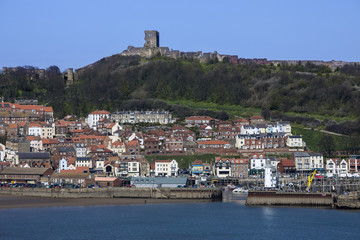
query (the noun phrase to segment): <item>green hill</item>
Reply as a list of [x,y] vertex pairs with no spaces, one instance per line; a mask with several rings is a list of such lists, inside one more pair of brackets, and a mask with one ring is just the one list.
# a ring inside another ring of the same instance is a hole
[[[254,64],[253,63],[236,65],[225,62],[200,63],[196,60],[160,58],[145,59],[135,56],[129,57],[114,55],[78,70],[78,77],[72,86],[66,87],[57,66],[49,68],[44,79],[32,77],[20,71],[0,76],[0,94],[8,101],[21,98],[37,98],[42,103],[46,103],[54,107],[55,114],[60,117],[70,113],[83,116],[95,109],[121,110],[127,108],[147,109],[152,108],[174,108],[163,102],[154,100],[162,99],[170,103],[188,100],[195,102],[214,104],[218,106],[236,106],[249,109],[267,109],[278,112],[290,112],[296,115],[324,115],[340,119],[344,118],[354,120],[360,116],[360,95],[360,66],[353,66],[347,65],[332,72],[327,66],[316,66],[312,64],[300,65],[283,65],[279,66]],[[183,113],[180,106],[177,113],[186,116],[187,112]],[[151,98],[153,101],[144,101]]]

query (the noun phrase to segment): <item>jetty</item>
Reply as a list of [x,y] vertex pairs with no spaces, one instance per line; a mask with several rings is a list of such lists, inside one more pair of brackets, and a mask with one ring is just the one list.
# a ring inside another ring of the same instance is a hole
[[314,193],[292,192],[288,192],[266,191],[249,191],[248,196],[246,201],[246,205],[262,205],[285,206],[308,206],[321,207],[325,207],[334,208],[334,202],[333,198],[334,196],[330,193]]

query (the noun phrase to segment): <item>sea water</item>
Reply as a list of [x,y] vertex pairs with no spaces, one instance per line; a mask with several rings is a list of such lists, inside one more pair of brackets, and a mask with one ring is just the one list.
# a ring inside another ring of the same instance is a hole
[[295,239],[360,239],[359,229],[360,219],[360,211],[347,211],[328,209],[308,208],[272,207],[248,207],[236,201],[200,203],[174,204],[152,204],[111,206],[59,207],[12,209],[0,210],[0,240],[21,239],[50,239],[54,240],[89,239],[195,239]]

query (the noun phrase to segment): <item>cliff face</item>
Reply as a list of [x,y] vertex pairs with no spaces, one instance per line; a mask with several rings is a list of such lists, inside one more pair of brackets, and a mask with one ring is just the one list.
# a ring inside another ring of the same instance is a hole
[[348,195],[341,195],[336,198],[336,202],[335,204],[337,208],[341,208],[356,209],[360,209],[360,192],[352,192]]

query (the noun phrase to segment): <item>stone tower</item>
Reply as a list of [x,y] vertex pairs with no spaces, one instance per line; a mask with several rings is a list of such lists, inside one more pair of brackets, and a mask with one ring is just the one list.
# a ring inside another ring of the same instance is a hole
[[70,81],[74,81],[74,77],[73,68],[68,68],[68,80]]
[[144,47],[151,48],[159,47],[159,32],[154,30],[145,30],[145,42]]
[[73,68],[69,68],[68,67],[67,72],[63,72],[63,74],[62,75],[64,80],[66,84],[66,86],[68,86],[72,84],[73,84],[75,77],[75,75],[73,71]]

